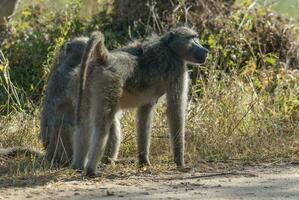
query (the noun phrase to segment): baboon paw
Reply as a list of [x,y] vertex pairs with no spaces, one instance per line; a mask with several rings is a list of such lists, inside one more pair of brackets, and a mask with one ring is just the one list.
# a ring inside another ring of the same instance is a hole
[[88,169],[86,170],[84,175],[87,177],[92,178],[100,177],[101,175],[101,173],[94,171],[96,170],[90,169]]
[[146,173],[152,173],[153,172],[151,167],[149,166],[142,166],[144,167],[139,167],[139,172]]
[[140,172],[151,173],[152,172],[151,167],[152,169],[152,166],[149,161],[145,162],[140,163],[139,161],[138,166]]
[[109,157],[106,157],[102,159],[102,163],[108,165],[114,165],[116,161],[116,160]]
[[144,167],[151,167],[151,164],[149,160],[139,160],[138,164],[140,168],[141,166],[141,168]]
[[140,168],[147,167],[151,167],[152,166],[150,162],[145,162],[147,163],[138,163],[138,167]]
[[75,165],[77,164],[73,164],[72,163],[71,168],[77,172],[82,172],[84,170],[83,166]]

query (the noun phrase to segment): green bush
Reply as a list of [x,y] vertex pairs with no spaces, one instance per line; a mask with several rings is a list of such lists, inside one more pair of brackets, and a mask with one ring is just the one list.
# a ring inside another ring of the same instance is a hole
[[[69,38],[72,33],[73,28],[77,25],[78,16],[77,16],[79,5],[78,3],[73,3],[65,10],[59,13],[54,12],[38,6],[31,6],[22,11],[20,18],[11,22],[0,32],[1,44],[1,49],[7,61],[11,84],[20,89],[19,92],[22,97],[22,105],[17,109],[24,109],[30,107],[35,104],[39,104],[42,93],[51,64],[56,52],[63,43]],[[9,94],[1,88],[0,102],[6,102]]]

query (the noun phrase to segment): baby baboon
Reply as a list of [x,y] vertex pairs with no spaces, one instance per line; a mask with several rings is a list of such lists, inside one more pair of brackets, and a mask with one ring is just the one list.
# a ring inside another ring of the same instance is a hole
[[78,37],[69,42],[66,43],[63,47],[57,58],[48,80],[48,84],[41,112],[41,138],[46,151],[47,158],[51,161],[55,161],[62,164],[68,164],[72,156],[71,139],[74,129],[75,111],[77,88],[77,83],[79,79],[79,66],[88,38],[86,37]]
[[[152,120],[152,112],[157,100],[166,93],[168,106],[167,113],[171,135],[171,139],[173,148],[174,160],[178,167],[184,167],[184,117],[186,104],[188,84],[188,76],[186,62],[191,62],[197,64],[204,63],[208,54],[208,50],[202,47],[197,40],[198,34],[189,28],[181,27],[171,31],[160,37],[146,43],[142,44],[142,54],[137,57],[119,50],[108,52],[104,45],[104,38],[101,33],[94,33],[88,43],[81,64],[81,73],[80,86],[76,116],[76,130],[74,136],[74,151],[72,167],[76,169],[83,169],[85,164],[85,174],[92,177],[96,171],[96,163],[102,158],[109,135],[116,135],[115,139],[119,141],[118,137],[120,130],[118,123],[117,112],[123,109],[138,107],[137,118],[138,154],[139,165],[150,165],[148,157],[150,142],[150,131]],[[118,149],[119,142],[115,142],[115,149]]]
[[19,0],[0,0],[0,24],[2,24],[7,20],[13,15],[14,15],[16,9],[19,2]]

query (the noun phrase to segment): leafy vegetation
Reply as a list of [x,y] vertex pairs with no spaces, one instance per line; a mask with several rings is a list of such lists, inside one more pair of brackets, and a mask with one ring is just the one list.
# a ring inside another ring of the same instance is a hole
[[[88,20],[80,16],[81,1],[71,1],[63,10],[50,10],[43,6],[31,5],[24,8],[15,19],[8,23],[5,30],[0,31],[1,44],[0,65],[0,110],[1,114],[0,125],[0,144],[4,147],[15,145],[41,147],[38,140],[39,124],[39,108],[47,78],[56,53],[64,42],[70,38],[80,35],[87,35],[94,30],[100,30],[105,34],[106,44],[110,49],[117,48],[135,38],[144,38],[153,31],[160,34],[172,27],[185,24],[192,25],[199,31],[201,43],[210,49],[211,54],[207,63],[201,67],[190,66],[192,84],[188,108],[186,133],[187,159],[190,165],[197,165],[200,161],[211,162],[223,162],[238,161],[242,163],[277,162],[278,161],[299,162],[299,80],[298,69],[299,65],[298,28],[288,20],[268,9],[260,6],[251,0],[234,1],[206,0],[197,5],[192,1],[157,1],[147,5],[141,0],[115,0],[112,4],[107,1],[100,1],[102,10]],[[167,125],[165,119],[165,107],[163,103],[157,110],[153,129],[152,160],[157,164],[171,161],[168,142]],[[124,136],[120,157],[135,157],[135,141],[133,113],[128,111],[123,120]],[[33,167],[26,162],[4,162],[0,160],[0,164],[11,174],[19,174],[25,172],[35,173],[37,169],[43,168],[41,161]]]

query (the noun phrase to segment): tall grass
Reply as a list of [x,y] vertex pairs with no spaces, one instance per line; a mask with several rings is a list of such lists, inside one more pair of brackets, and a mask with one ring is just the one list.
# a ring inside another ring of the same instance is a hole
[[[219,80],[219,71],[213,69],[209,69],[209,76],[204,80],[204,84],[199,83],[192,86],[190,100],[188,106],[186,125],[186,135],[187,157],[190,164],[194,165],[200,161],[211,161],[215,162],[220,161],[227,162],[236,160],[242,163],[254,163],[278,161],[284,161],[299,162],[299,134],[298,113],[299,79],[298,75],[290,71],[280,72],[288,77],[279,83],[279,85],[272,95],[264,90],[257,91],[253,84],[254,78],[250,77],[241,77],[235,74],[231,75],[221,74],[221,80]],[[152,159],[156,162],[170,161],[172,160],[169,152],[170,148],[169,143],[169,135],[165,118],[165,103],[157,108],[153,132]],[[122,152],[124,156],[135,156],[135,135],[133,129],[134,124],[132,114],[124,118],[125,140]]]

